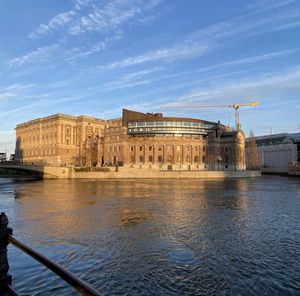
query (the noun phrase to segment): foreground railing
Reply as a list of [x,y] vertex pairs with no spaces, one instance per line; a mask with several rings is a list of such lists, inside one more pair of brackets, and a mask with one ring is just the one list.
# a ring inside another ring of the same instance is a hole
[[102,295],[92,287],[80,279],[60,265],[19,241],[12,236],[12,229],[7,227],[8,225],[8,220],[6,215],[2,212],[0,216],[0,295],[19,295],[12,287],[12,277],[8,273],[9,267],[7,255],[7,247],[9,243],[10,243],[33,258],[38,261],[49,269],[55,273],[64,280],[70,285],[83,295],[97,295],[95,296]]

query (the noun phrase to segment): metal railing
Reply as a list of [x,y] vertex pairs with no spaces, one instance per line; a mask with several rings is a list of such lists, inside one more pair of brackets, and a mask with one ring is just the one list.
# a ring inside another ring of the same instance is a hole
[[7,247],[9,243],[16,247],[36,260],[45,266],[56,274],[65,281],[71,286],[83,295],[93,296],[97,296],[101,295],[100,293],[88,284],[60,265],[23,243],[19,241],[12,236],[12,229],[8,228],[8,220],[6,215],[2,212],[0,216],[0,295],[19,295],[12,287],[12,277],[8,273],[9,267],[7,255]]

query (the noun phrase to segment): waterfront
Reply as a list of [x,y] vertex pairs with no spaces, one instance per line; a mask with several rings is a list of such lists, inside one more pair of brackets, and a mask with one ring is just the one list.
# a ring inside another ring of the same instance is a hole
[[[19,181],[15,179],[0,179],[1,210],[7,213],[16,238],[32,246],[64,266],[90,283],[105,295],[241,295],[296,295],[300,288],[300,178],[265,176],[261,178],[216,180],[97,180],[67,180]],[[23,295],[77,295],[65,283],[26,255],[10,246],[9,255],[14,287]]]

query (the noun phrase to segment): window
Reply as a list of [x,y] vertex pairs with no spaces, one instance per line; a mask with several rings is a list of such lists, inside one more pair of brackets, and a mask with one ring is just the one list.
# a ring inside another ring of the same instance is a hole
[[70,140],[68,138],[66,141],[67,145],[71,144],[70,143]]
[[203,152],[207,151],[206,150],[206,147],[204,145],[203,147]]
[[198,146],[195,146],[194,148],[197,153],[198,151]]
[[158,162],[161,163],[163,162],[163,159],[162,155],[159,155],[158,158]]
[[197,156],[194,157],[194,162],[199,162],[199,157]]
[[132,155],[130,159],[133,164],[135,161],[135,157]]
[[151,152],[153,148],[152,146],[149,146],[149,151]]
[[131,152],[134,152],[134,147],[132,145],[130,148]]
[[225,147],[225,152],[228,152],[228,147]]
[[153,156],[151,155],[150,154],[148,160],[149,158],[149,162],[152,162],[153,160]]
[[143,151],[143,146],[140,146],[139,149],[141,151]]
[[162,151],[162,146],[158,146],[158,151]]
[[202,156],[202,162],[206,162],[206,157],[204,156]]
[[140,162],[143,162],[144,161],[144,157],[141,155],[139,158]]

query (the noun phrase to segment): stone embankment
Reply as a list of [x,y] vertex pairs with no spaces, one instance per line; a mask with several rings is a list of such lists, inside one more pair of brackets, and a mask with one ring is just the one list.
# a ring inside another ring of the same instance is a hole
[[261,176],[261,171],[209,171],[195,170],[187,171],[189,170],[175,171],[176,170],[171,171],[163,170],[147,169],[143,168],[139,169],[135,168],[129,168],[119,167],[117,172],[113,167],[111,171],[103,172],[76,172],[74,168],[62,167],[44,167],[44,178],[59,178],[82,179],[82,178],[89,179],[159,179],[157,178],[166,179],[187,179],[210,178],[218,179],[223,178],[257,177]]

